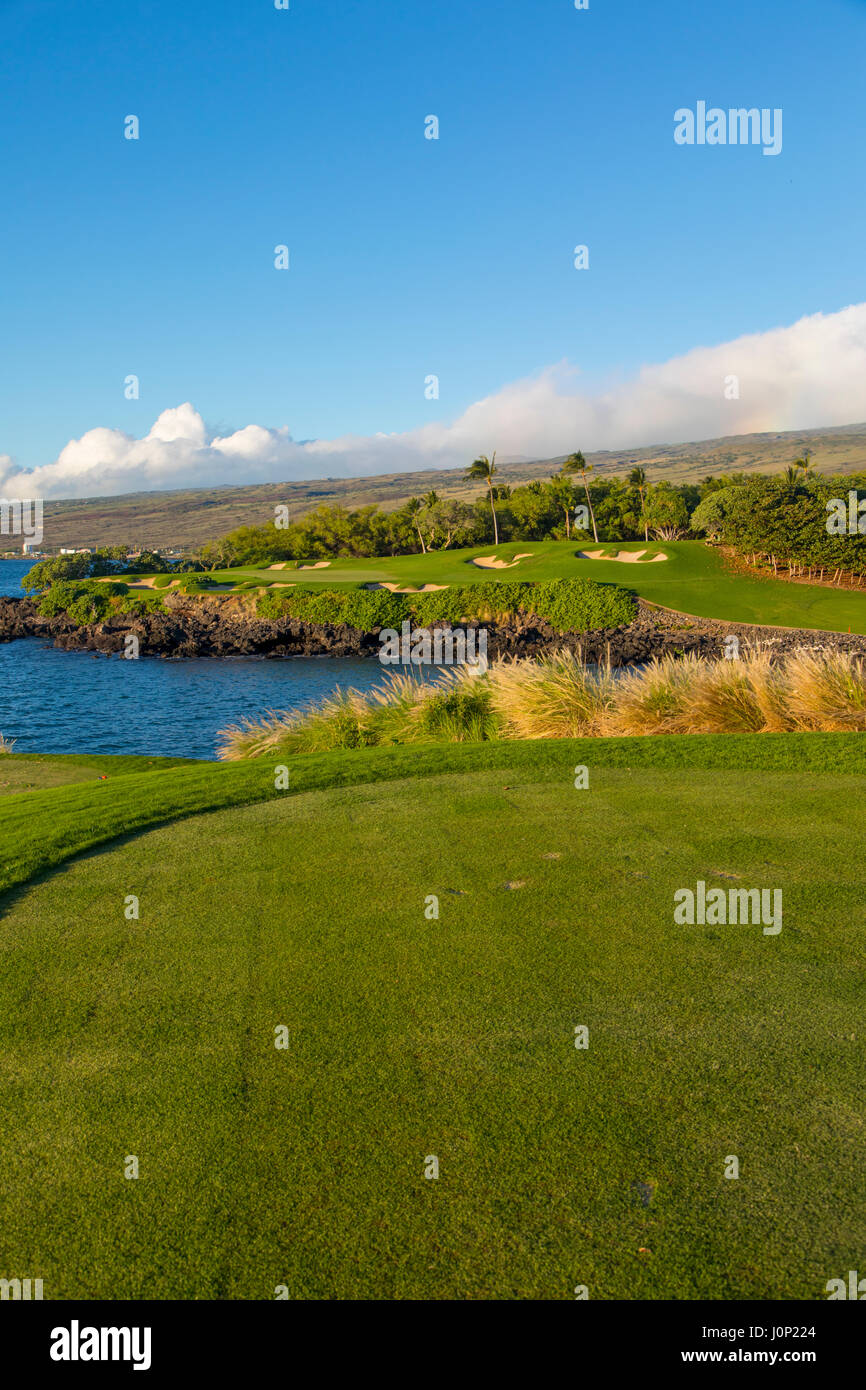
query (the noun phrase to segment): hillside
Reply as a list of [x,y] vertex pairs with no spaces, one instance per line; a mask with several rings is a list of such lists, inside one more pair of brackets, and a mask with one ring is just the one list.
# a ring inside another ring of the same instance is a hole
[[[389,509],[434,488],[442,496],[468,499],[479,494],[478,483],[467,483],[463,468],[379,475],[365,478],[332,479],[128,494],[116,497],[52,501],[45,504],[45,547],[50,549],[129,543],[137,547],[192,548],[244,524],[260,524],[272,518],[275,505],[288,505],[292,519],[324,502],[352,508],[375,503]],[[827,473],[866,470],[866,423],[834,428],[740,435],[677,445],[655,445],[633,450],[587,453],[598,474],[620,474],[640,463],[653,481],[692,482],[707,474],[735,471],[777,472],[808,448],[816,468]],[[550,475],[564,461],[560,458],[499,463],[502,483],[513,486]]]

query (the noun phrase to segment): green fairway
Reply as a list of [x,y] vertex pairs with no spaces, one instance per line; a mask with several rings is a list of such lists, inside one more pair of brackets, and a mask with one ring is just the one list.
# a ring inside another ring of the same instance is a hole
[[[44,1278],[46,1298],[272,1298],[281,1284],[292,1298],[572,1298],[579,1284],[594,1298],[823,1298],[826,1280],[858,1265],[866,1212],[862,1183],[862,833],[855,817],[839,813],[861,796],[866,759],[857,735],[763,735],[387,749],[294,758],[289,791],[276,792],[270,765],[194,765],[27,793],[0,802],[0,853],[9,885],[1,928],[0,1021],[7,1118],[0,1134],[0,1262],[5,1273]],[[766,937],[759,926],[677,927],[672,894],[697,882],[783,890],[784,930]],[[111,844],[109,838],[168,817],[186,817]],[[575,764],[589,766],[589,790],[574,789]],[[739,1157],[740,1178],[724,1179],[727,1156]],[[589,1028],[589,1049],[574,1048],[576,1026]],[[127,896],[140,899],[139,920],[124,917]],[[436,1155],[440,1178],[425,1180],[425,1161]],[[430,894],[439,898],[438,921],[424,915]],[[138,1180],[123,1177],[130,1155],[139,1160]],[[288,1027],[288,1049],[273,1046],[278,1026]]]
[[[380,559],[338,560],[326,568],[290,570],[238,569],[217,571],[210,577],[219,583],[268,585],[293,583],[316,584],[334,588],[377,582],[419,587],[425,584],[462,585],[500,580],[537,581],[578,576],[628,587],[647,600],[694,616],[735,622],[866,634],[866,594],[739,574],[726,567],[720,552],[698,541],[602,544],[546,541],[542,542],[513,542],[506,545]],[[599,549],[610,553],[646,551],[645,558],[631,563],[610,559],[578,559],[578,552]],[[472,560],[493,555],[510,563],[506,569],[478,568]],[[515,556],[529,552],[529,557],[511,565]],[[668,560],[651,562],[652,555],[665,554]]]
[[136,772],[150,771],[191,764],[192,760],[142,757],[130,755],[52,755],[34,754],[18,755],[0,755],[0,795],[5,795],[109,778]]

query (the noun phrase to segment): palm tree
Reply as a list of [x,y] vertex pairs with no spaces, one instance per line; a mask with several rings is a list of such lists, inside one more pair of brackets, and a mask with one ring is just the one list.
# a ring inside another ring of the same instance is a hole
[[429,532],[429,548],[432,552],[435,548],[437,518],[435,509],[439,509],[440,499],[435,490],[431,490],[423,498],[424,523]]
[[562,474],[580,473],[582,478],[593,529],[594,539],[597,543],[599,539],[587,481],[587,474],[592,471],[594,465],[588,465],[581,451],[578,450],[567,458],[562,467]]
[[496,472],[495,465],[495,450],[491,460],[484,456],[479,456],[466,471],[466,475],[471,479],[482,479],[486,481],[489,491],[490,501],[493,518],[495,545],[498,545],[498,525],[494,502],[493,487],[492,479]]
[[645,489],[647,485],[647,479],[645,470],[639,466],[635,466],[628,475],[628,482],[632,487],[636,487],[639,492],[641,501],[641,513],[644,521],[645,539],[648,543],[648,524],[645,505]]
[[570,539],[570,530],[571,508],[574,502],[574,495],[571,481],[561,472],[551,478],[551,489],[556,502],[563,507],[565,517],[566,531],[567,538]]
[[420,499],[416,497],[411,497],[406,504],[406,510],[418,534],[422,549],[422,553],[426,553],[426,547],[419,523],[419,515],[422,510],[424,505]]
[[789,464],[784,471],[783,476],[787,484],[795,484],[800,476],[798,464]]

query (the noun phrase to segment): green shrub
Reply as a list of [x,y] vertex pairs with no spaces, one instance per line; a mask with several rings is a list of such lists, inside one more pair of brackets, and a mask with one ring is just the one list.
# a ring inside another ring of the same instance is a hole
[[496,736],[497,722],[491,708],[490,684],[474,679],[471,686],[464,682],[431,694],[418,706],[417,729],[421,739],[435,741],[472,742],[485,741]]
[[402,622],[410,618],[416,626],[428,626],[437,622],[457,623],[475,620],[491,620],[523,613],[545,620],[559,632],[586,631],[627,624],[634,616],[636,605],[633,593],[613,585],[602,585],[588,579],[576,578],[540,582],[492,582],[414,594],[396,594],[384,589],[328,590],[315,586],[299,586],[289,591],[271,590],[260,598],[256,610],[261,617],[271,619],[290,617],[321,624],[345,624],[365,632],[378,628],[400,629]]
[[187,595],[200,595],[208,592],[214,587],[215,581],[208,576],[193,572],[184,575],[179,579],[178,592]]
[[260,616],[271,619],[289,617],[320,624],[345,624],[364,632],[383,627],[400,628],[402,622],[412,616],[406,595],[392,594],[387,590],[373,590],[362,588],[351,590],[328,590],[318,586],[298,586],[290,590],[269,590],[258,602],[257,611]]
[[78,624],[83,625],[103,620],[115,605],[111,601],[128,595],[128,586],[119,582],[86,581],[62,581],[54,583],[37,601],[37,610],[42,617],[50,618],[65,614]]
[[143,616],[148,613],[162,611],[164,607],[161,597],[157,594],[131,593],[122,599],[118,608],[119,613],[125,615]]

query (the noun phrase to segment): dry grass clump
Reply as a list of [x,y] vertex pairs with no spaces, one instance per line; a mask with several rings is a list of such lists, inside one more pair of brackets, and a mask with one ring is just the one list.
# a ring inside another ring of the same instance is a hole
[[566,649],[537,660],[523,659],[494,662],[485,674],[469,667],[443,668],[428,682],[411,673],[390,672],[379,686],[364,694],[354,690],[336,693],[318,705],[293,713],[271,712],[260,721],[244,720],[222,732],[219,757],[230,760],[279,753],[312,752],[387,744],[663,734],[816,731],[866,731],[866,662],[849,654],[799,650],[775,660],[766,652],[750,653],[736,660],[665,656],[625,673],[588,665]]
[[792,728],[815,731],[866,732],[866,671],[863,660],[841,653],[798,652],[789,657],[785,665],[785,696]]
[[681,693],[681,716],[686,732],[721,733],[753,733],[765,730],[765,718],[753,684],[751,664],[746,660],[722,660],[698,665],[693,678],[686,681]]
[[527,659],[496,663],[490,667],[491,707],[498,717],[502,737],[515,739],[566,738],[600,733],[606,709],[618,685],[609,667],[591,668],[567,650],[534,661]]
[[483,718],[490,694],[481,677],[468,666],[438,670],[435,681],[424,681],[411,672],[386,672],[382,683],[363,694],[354,688],[336,692],[317,704],[294,711],[269,711],[259,720],[243,719],[219,732],[218,757],[227,761],[260,757],[275,751],[285,754],[417,742],[457,740],[474,736],[487,737],[490,733]]
[[689,655],[682,658],[667,656],[653,660],[643,667],[629,671],[617,680],[613,698],[605,713],[603,732],[608,735],[643,735],[685,732],[684,696],[687,687],[695,683],[702,664],[700,658]]
[[670,733],[740,733],[801,731],[866,731],[866,672],[863,661],[849,654],[796,651],[774,661],[767,652],[750,653],[737,660],[709,660],[694,656],[660,658],[620,679],[604,720],[604,733],[624,735]]

